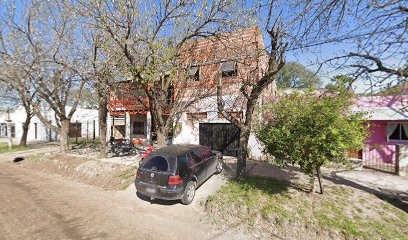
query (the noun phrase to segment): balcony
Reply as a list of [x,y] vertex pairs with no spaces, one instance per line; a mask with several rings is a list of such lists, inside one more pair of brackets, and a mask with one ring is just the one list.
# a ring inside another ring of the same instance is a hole
[[108,108],[110,115],[122,115],[128,112],[132,115],[137,114],[146,114],[148,110],[149,106],[149,102],[148,98],[144,98],[140,99],[111,99],[108,104]]

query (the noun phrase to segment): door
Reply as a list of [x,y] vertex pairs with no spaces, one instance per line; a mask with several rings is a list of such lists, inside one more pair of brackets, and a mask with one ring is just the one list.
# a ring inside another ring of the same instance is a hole
[[206,178],[208,178],[213,175],[216,171],[217,160],[215,156],[208,147],[199,147],[201,159],[202,157],[206,163]]
[[239,146],[239,142],[240,132],[239,128],[232,124],[228,123],[200,123],[199,128],[199,141],[200,145],[206,146],[212,150],[221,151],[223,155],[230,156],[237,156],[237,151]]
[[188,166],[196,177],[197,177],[197,185],[199,185],[206,180],[206,162],[199,156],[199,152],[198,149],[194,149],[190,154],[190,159],[188,163]]

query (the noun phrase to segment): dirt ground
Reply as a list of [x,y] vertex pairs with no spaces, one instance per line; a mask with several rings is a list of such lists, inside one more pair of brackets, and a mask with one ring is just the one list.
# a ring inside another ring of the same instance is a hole
[[57,174],[70,179],[76,181],[104,189],[105,190],[118,190],[126,188],[133,182],[137,167],[133,166],[129,166],[120,164],[114,164],[98,161],[100,160],[80,157],[76,157],[72,155],[68,155],[55,153],[56,154],[42,154],[25,158],[27,159],[19,163],[22,167],[36,170],[51,174]]
[[[209,206],[206,201],[209,196],[215,195],[217,191],[228,182],[227,178],[233,176],[235,171],[235,159],[227,157],[224,174],[213,176],[197,190],[193,204],[188,206],[181,205],[178,201],[166,201],[156,200],[152,202],[147,198],[137,195],[133,183],[137,165],[136,160],[131,157],[104,159],[98,159],[92,155],[63,155],[57,153],[57,146],[44,145],[38,148],[21,152],[0,155],[0,188],[3,192],[0,196],[0,232],[4,233],[0,239],[152,239],[177,239],[181,238],[194,239],[267,239],[274,238],[279,239],[279,235],[261,234],[266,229],[282,229],[282,225],[270,221],[263,223],[259,222],[249,229],[242,219],[233,216],[237,213],[251,213],[250,209],[241,207]],[[249,161],[248,170],[252,176],[272,177],[281,180],[299,183],[305,185],[308,181],[307,177],[296,168],[278,169],[266,163]],[[323,183],[332,186],[345,186],[349,188],[365,187],[360,190],[365,192],[370,185],[361,185],[351,181],[344,174],[332,175],[327,172]],[[358,199],[372,199],[357,194]],[[226,221],[222,214],[227,214],[230,221]],[[335,202],[339,199],[328,199],[328,203]],[[379,202],[372,202],[369,206],[379,205]],[[290,224],[285,227],[288,232],[291,228]],[[15,163],[16,157],[23,160]],[[311,231],[306,226],[305,233]],[[221,214],[220,207],[224,208]]]
[[[135,170],[133,166],[108,163],[81,157],[77,158],[70,156],[59,155],[51,149],[37,151],[38,154],[24,152],[0,155],[0,188],[3,192],[0,196],[0,225],[1,239],[251,239],[241,231],[214,228],[212,217],[202,211],[201,203],[208,195],[212,194],[222,186],[226,181],[224,177],[218,175],[211,178],[201,187],[197,189],[195,201],[190,206],[184,206],[178,201],[164,201],[156,200],[152,202],[145,198],[137,195],[133,183]],[[21,157],[25,159],[17,163],[12,161],[17,157]]]

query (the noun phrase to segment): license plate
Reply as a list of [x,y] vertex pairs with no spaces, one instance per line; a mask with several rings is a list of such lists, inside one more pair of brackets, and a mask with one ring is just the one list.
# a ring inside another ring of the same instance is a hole
[[156,193],[156,189],[155,188],[147,187],[146,190],[147,193],[151,193],[152,194]]

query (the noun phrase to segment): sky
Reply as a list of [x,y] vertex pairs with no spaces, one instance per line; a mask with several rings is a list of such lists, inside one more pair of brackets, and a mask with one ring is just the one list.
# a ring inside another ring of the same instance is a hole
[[[323,65],[319,70],[320,65],[318,64],[324,60],[341,55],[343,55],[355,49],[355,43],[349,41],[333,44],[326,44],[300,51],[291,51],[287,52],[286,57],[287,62],[297,62],[302,64],[315,73],[318,70],[317,74],[323,82],[323,88],[335,75],[348,74],[352,70],[344,68],[340,70],[337,70],[327,64]],[[274,13],[282,11],[282,15],[285,23],[290,19],[294,17],[295,12],[299,10],[287,5],[285,5],[287,1],[281,1],[277,0],[276,2],[284,3],[279,5]],[[255,19],[259,26],[264,30],[265,26],[267,12],[267,8],[262,8],[258,15],[259,19]],[[354,84],[355,91],[361,93],[367,91],[368,87],[366,81],[359,80]],[[0,0],[0,2],[11,2],[16,4],[16,11],[18,15],[24,11],[23,4],[24,0]],[[254,7],[266,2],[263,0],[249,0],[251,1],[240,0],[248,7]],[[356,26],[356,24],[353,20],[345,19],[343,25],[348,30]],[[6,12],[0,6],[0,13],[3,18],[7,16]],[[265,32],[263,34],[266,45],[269,41]],[[332,14],[336,17],[337,11]],[[398,56],[395,61],[395,62],[399,61]],[[388,61],[392,62],[395,60],[392,59]],[[327,0],[322,0],[321,2],[329,1]]]

